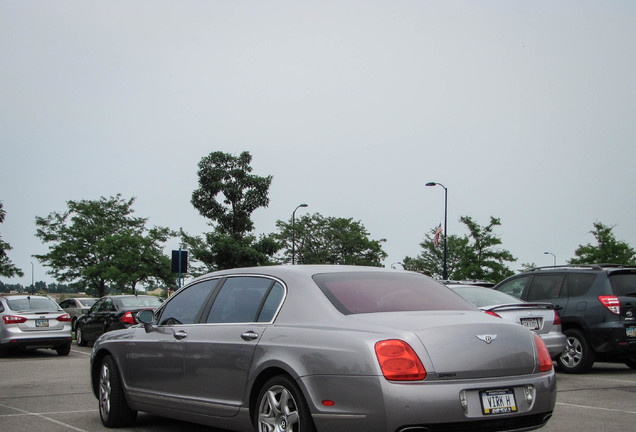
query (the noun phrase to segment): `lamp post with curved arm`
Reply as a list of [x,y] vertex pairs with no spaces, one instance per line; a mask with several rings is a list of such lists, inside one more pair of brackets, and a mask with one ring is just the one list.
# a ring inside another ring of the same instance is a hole
[[548,254],[553,256],[553,262],[554,264],[552,265],[556,266],[556,255],[550,252],[546,252],[548,251],[544,252],[544,254]]
[[302,207],[308,207],[308,205],[304,203],[299,205],[295,208],[295,209],[292,214],[292,265],[296,264],[295,263],[295,214],[298,209]]
[[444,240],[443,261],[443,273],[442,277],[445,281],[448,275],[447,274],[447,188],[443,184],[435,182],[426,183],[426,186],[435,186],[440,185],[444,190]]

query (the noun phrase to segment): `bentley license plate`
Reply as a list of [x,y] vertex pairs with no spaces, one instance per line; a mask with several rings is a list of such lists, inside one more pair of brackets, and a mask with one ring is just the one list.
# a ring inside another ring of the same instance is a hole
[[36,328],[37,327],[48,327],[49,325],[49,321],[46,319],[39,319],[35,321]]
[[483,414],[486,415],[510,413],[513,413],[517,411],[516,402],[513,389],[500,389],[496,390],[489,390],[480,392]]
[[538,318],[521,318],[521,324],[532,330],[539,330],[540,328],[540,323]]

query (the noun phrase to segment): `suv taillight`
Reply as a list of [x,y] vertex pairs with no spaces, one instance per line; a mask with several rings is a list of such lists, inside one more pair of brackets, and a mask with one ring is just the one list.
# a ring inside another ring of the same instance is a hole
[[599,296],[598,299],[608,310],[614,314],[619,315],[620,315],[620,302],[617,296]]
[[553,325],[561,325],[561,321],[560,317],[557,312],[558,311],[554,310],[554,318]]
[[23,317],[8,315],[6,315],[2,317],[5,324],[16,324],[23,323],[27,321],[27,318]]
[[135,321],[132,312],[128,311],[122,316],[121,321],[123,323],[125,323],[133,325],[135,324]]
[[399,340],[386,340],[376,343],[375,348],[377,358],[384,376],[387,380],[406,381],[411,381],[422,380],[426,378],[426,371],[418,356],[414,351],[406,342]]

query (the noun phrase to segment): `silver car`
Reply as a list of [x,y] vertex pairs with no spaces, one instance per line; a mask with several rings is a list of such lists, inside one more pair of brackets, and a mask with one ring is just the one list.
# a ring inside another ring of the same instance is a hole
[[390,432],[422,432],[436,429],[506,431],[538,429],[548,421],[556,403],[556,380],[550,356],[540,337],[526,328],[486,314],[444,286],[421,274],[370,267],[289,265],[225,270],[202,276],[178,291],[154,312],[144,310],[137,315],[143,324],[103,334],[94,344],[91,359],[91,377],[102,423],[109,428],[133,425],[138,411],[240,431],[279,432],[341,431]]
[[552,304],[548,303],[529,303],[502,292],[487,288],[471,285],[447,285],[454,291],[487,313],[525,326],[540,335],[552,358],[556,358],[565,350],[566,342],[566,337],[562,332],[561,321]]
[[45,296],[26,295],[13,295],[0,297],[0,355],[4,355],[10,351],[20,349],[52,348],[60,355],[64,356],[70,353],[72,340],[71,329],[71,319],[68,313],[64,312],[56,302]]
[[74,297],[65,299],[59,303],[60,307],[71,316],[72,322],[72,330],[75,330],[75,325],[78,318],[82,315],[88,312],[89,308],[99,299],[90,297]]

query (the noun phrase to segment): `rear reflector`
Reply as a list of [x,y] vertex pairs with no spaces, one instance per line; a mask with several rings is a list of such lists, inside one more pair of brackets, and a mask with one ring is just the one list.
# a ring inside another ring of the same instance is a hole
[[426,371],[419,358],[412,348],[406,342],[399,340],[386,340],[376,343],[375,348],[377,358],[384,376],[387,380],[404,381],[411,381],[422,380],[426,378]]

